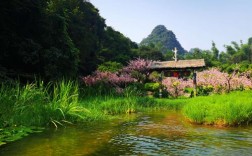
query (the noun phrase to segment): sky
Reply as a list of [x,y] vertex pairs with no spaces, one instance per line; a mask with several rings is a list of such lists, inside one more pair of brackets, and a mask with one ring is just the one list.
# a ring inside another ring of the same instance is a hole
[[187,50],[195,47],[206,50],[212,49],[211,48],[213,40],[220,51],[224,50],[224,45],[230,45],[232,41],[247,43],[248,38],[252,36],[252,0],[89,0],[99,10],[102,17],[106,19],[106,24],[112,27],[116,30],[122,33],[133,41],[139,43],[151,33],[155,26],[160,25],[165,25],[167,29],[173,31],[181,45]]

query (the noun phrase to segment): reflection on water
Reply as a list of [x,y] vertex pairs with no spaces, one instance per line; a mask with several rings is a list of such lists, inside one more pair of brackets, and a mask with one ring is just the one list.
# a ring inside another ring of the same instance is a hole
[[240,128],[221,128],[207,127],[196,125],[192,125],[188,123],[183,119],[181,114],[174,112],[157,112],[155,113],[139,114],[131,116],[127,116],[128,118],[106,123],[97,123],[91,124],[81,127],[70,127],[56,131],[50,130],[40,134],[35,134],[13,143],[8,144],[0,147],[0,155],[7,156],[16,155],[21,156],[40,155],[44,155],[48,156],[53,155],[81,155],[79,156],[86,155],[135,155],[252,155],[252,127]]

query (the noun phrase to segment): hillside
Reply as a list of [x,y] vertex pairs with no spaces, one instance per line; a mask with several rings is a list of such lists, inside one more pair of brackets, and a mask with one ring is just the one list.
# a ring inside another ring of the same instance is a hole
[[184,49],[176,38],[176,36],[171,30],[167,30],[167,28],[163,25],[160,25],[156,26],[148,37],[143,39],[140,44],[140,46],[145,45],[153,44],[161,48],[161,51],[164,53],[168,51],[166,50],[171,50],[175,48],[175,46],[178,50],[178,53],[183,55],[185,52],[185,50]]

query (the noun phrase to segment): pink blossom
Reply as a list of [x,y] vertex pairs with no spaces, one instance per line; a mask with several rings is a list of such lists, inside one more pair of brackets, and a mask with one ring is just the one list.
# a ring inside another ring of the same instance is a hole
[[199,72],[197,77],[198,79],[198,86],[211,86],[215,89],[214,90],[215,93],[228,92],[232,90],[236,90],[242,88],[248,89],[252,89],[252,83],[250,79],[243,74],[244,76],[237,74],[239,73],[234,72],[231,74],[226,73],[222,72],[216,68],[211,68],[211,69],[200,72]]
[[148,71],[150,67],[152,62],[151,60],[147,60],[139,58],[138,59],[129,61],[128,65],[125,67],[123,69],[124,72],[131,72],[132,70],[140,72],[144,72]]
[[200,86],[212,86],[214,88],[214,92],[222,92],[223,90],[226,86],[226,77],[229,75],[226,73],[220,72],[217,68],[214,68],[207,70],[197,73],[197,85]]
[[188,87],[188,88],[192,88],[193,86],[193,82],[190,78],[190,80],[184,80],[172,77],[167,77],[169,78],[165,78],[162,82],[162,83],[165,87],[169,94],[173,96],[173,97],[177,97],[185,94],[184,90]]
[[135,82],[136,80],[129,75],[125,74],[123,74],[119,75],[118,73],[104,72],[97,71],[92,74],[82,78],[86,85],[91,86],[100,83],[111,84],[109,85],[118,86],[125,85],[129,83]]
[[123,73],[125,73],[131,75],[131,77],[133,77],[139,82],[143,82],[148,78],[149,72],[150,67],[153,61],[149,60],[146,60],[144,59],[139,58],[135,60],[131,60],[126,67],[125,67],[120,71]]

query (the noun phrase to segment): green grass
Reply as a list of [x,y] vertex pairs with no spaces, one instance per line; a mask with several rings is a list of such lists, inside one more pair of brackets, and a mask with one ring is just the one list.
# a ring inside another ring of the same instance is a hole
[[[113,96],[96,96],[98,97],[85,98],[81,100],[80,105],[84,106],[90,112],[85,115],[91,114],[89,115],[96,114],[94,115],[100,114],[100,117],[106,118],[107,117],[115,116],[121,114],[128,114],[137,112],[148,111],[172,110],[180,110],[184,104],[186,99],[178,99],[174,100],[166,99],[160,99],[145,97],[141,97],[131,96],[127,97]],[[97,113],[92,113],[95,112]]]
[[204,97],[199,97],[188,100],[186,105],[183,108],[183,112],[186,117],[191,121],[195,123],[201,124],[205,124],[225,126],[232,126],[247,125],[251,123],[252,123],[252,91],[244,91],[240,92],[236,91],[238,92],[233,92],[229,94],[221,95],[215,95]]

